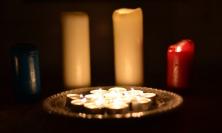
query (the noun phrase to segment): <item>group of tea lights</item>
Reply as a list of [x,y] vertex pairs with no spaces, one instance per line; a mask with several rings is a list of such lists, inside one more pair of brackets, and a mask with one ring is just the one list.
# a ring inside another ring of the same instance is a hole
[[154,102],[154,98],[156,97],[156,93],[145,93],[141,90],[137,90],[132,88],[128,90],[126,88],[120,87],[112,87],[107,90],[101,89],[101,88],[93,90],[91,90],[89,94],[84,94],[86,95],[80,94],[67,94],[66,106],[68,106],[72,111],[88,113],[93,114],[102,114],[106,113],[111,114],[119,114],[126,113],[130,111],[134,111],[136,112],[143,111],[147,110],[151,108]]

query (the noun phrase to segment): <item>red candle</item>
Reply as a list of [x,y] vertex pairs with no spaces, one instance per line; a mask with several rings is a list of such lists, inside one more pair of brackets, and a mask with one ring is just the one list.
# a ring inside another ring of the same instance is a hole
[[191,74],[191,70],[192,62],[194,54],[194,43],[190,40],[183,40],[173,45],[169,46],[167,53],[167,87],[170,89],[182,90],[189,87],[189,82]]

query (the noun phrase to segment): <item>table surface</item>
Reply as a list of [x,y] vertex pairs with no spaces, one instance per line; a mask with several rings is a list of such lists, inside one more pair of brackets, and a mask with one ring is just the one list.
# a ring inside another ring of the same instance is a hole
[[[204,89],[201,92],[200,89],[195,89],[198,91],[192,91],[182,95],[184,99],[183,106],[176,112],[155,117],[151,118],[135,119],[131,120],[91,120],[71,119],[49,115],[42,110],[42,101],[48,96],[44,96],[41,101],[36,102],[38,103],[26,104],[20,104],[6,100],[10,98],[5,95],[1,94],[1,98],[0,117],[0,132],[21,132],[26,133],[30,132],[34,133],[41,132],[59,132],[76,131],[87,132],[91,131],[102,132],[114,132],[118,131],[137,132],[141,131],[158,132],[178,132],[182,133],[193,132],[213,132],[221,130],[220,124],[222,108],[220,107],[221,103],[221,99],[220,92],[209,92],[209,89]],[[211,87],[211,90],[218,90],[216,85]],[[201,86],[201,88],[209,88],[209,86]]]

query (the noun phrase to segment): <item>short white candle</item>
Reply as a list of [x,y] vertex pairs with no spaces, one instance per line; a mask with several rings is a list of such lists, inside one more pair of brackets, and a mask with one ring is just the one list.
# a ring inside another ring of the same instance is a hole
[[133,111],[141,111],[148,110],[150,108],[151,104],[151,99],[148,99],[144,97],[136,97],[133,101],[132,99],[131,107]]
[[67,96],[66,94],[67,98],[69,98],[73,100],[78,99],[79,99],[83,96],[79,94],[67,94]]
[[110,103],[105,105],[106,109],[107,109],[108,113],[113,114],[118,114],[125,113],[129,111],[129,105],[120,99],[115,99],[114,101]]
[[89,19],[87,14],[82,12],[66,12],[62,14],[62,19],[63,39],[63,55],[64,79],[64,83],[66,88],[73,88],[77,87],[90,86],[91,82],[90,60],[89,36]]
[[90,93],[95,94],[104,94],[108,91],[107,90],[99,89],[94,89],[96,90],[91,90]]
[[152,98],[156,97],[156,94],[154,93],[144,93],[140,96],[147,98],[154,99]]
[[133,97],[141,95],[143,95],[143,91],[139,90],[136,90],[132,88],[130,90],[125,93]]
[[122,87],[113,87],[108,90],[109,91],[119,92],[123,92],[127,91],[127,89]]
[[96,105],[95,103],[91,102],[87,103],[86,104],[85,102],[84,107],[87,113],[98,114],[103,114],[104,113],[103,106],[101,105]]
[[84,99],[76,99],[71,101],[71,104],[74,105],[80,106],[84,104],[85,102],[86,104],[86,98],[82,98]]
[[81,98],[83,99],[78,99],[72,100],[70,105],[69,108],[73,111],[78,112],[82,112],[83,110],[83,105],[87,102],[86,98]]
[[78,94],[67,94],[66,97],[66,105],[68,108],[71,104],[71,101],[74,100],[82,98],[82,95]]
[[142,10],[141,8],[131,9],[126,8],[122,8],[114,11],[113,16],[114,37],[115,57],[115,73],[116,83],[119,85],[142,85],[143,83],[143,17]]
[[98,98],[98,94],[88,94],[86,96],[85,94],[85,98],[88,100],[86,101],[93,101],[97,99]]

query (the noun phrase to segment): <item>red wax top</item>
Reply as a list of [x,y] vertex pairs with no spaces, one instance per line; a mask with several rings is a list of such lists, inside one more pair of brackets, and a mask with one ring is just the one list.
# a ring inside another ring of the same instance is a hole
[[177,53],[182,52],[188,52],[193,53],[194,51],[194,44],[191,40],[187,39],[186,39],[184,40],[183,40],[173,45],[172,45],[168,48],[168,52],[179,52]]

